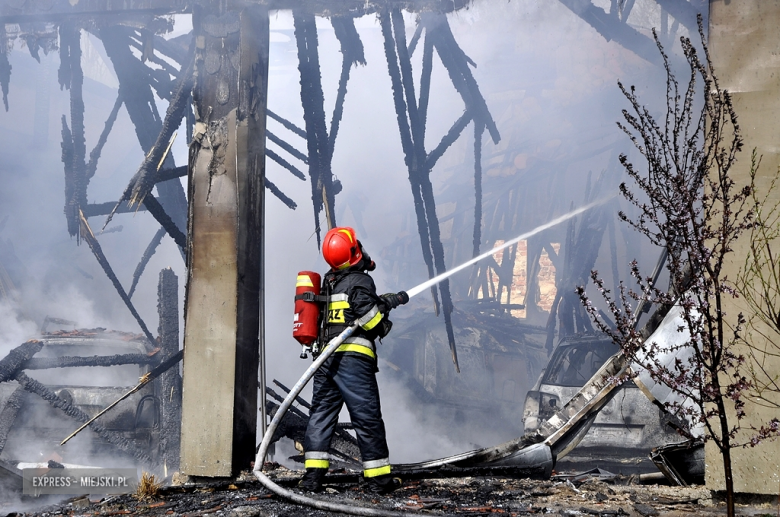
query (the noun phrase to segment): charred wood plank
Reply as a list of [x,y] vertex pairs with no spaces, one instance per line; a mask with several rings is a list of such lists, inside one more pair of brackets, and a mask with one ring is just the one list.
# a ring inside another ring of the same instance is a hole
[[[8,59],[8,50],[6,45],[2,45],[0,48],[0,89],[2,89],[2,94],[5,110],[7,113],[9,109],[8,98],[9,89],[12,67]],[[0,41],[7,41],[5,27],[5,22],[0,25]]]
[[654,41],[627,24],[621,22],[614,17],[588,0],[560,0],[561,3],[590,25],[608,41],[614,41],[625,48],[633,52],[650,63],[660,66],[663,64]]
[[[22,372],[18,372],[15,376],[15,380],[27,391],[35,394],[41,397],[53,407],[61,411],[70,417],[82,423],[84,423],[90,420],[90,416],[57,395],[41,383],[35,380],[30,378]],[[96,422],[92,422],[89,427],[101,438],[105,441],[113,445],[122,451],[130,454],[135,458],[147,465],[153,466],[156,464],[147,453],[139,449],[127,439],[118,433],[110,431]]]
[[134,292],[140,278],[146,266],[151,259],[165,234],[167,233],[165,229],[161,227],[155,234],[143,253],[141,258],[133,273],[133,280],[130,288],[128,291],[128,297],[132,298]]
[[496,145],[500,140],[500,135],[491,114],[469,67],[469,60],[457,43],[452,33],[446,17],[442,14],[427,13],[421,18],[425,25],[427,37],[431,37],[442,63],[447,70],[453,85],[456,89],[474,118],[481,121],[485,126],[493,141]]
[[[193,83],[194,59],[194,53],[192,53],[189,63],[183,70],[169,105],[160,131],[154,144],[121,196],[120,201],[129,201],[131,205],[138,204],[147,197],[158,182],[157,175],[167,154],[172,137],[182,120],[190,98],[190,93]],[[106,224],[111,220],[112,215],[108,216]],[[186,247],[186,239],[183,247]],[[178,240],[177,244],[182,245]]]
[[13,379],[16,373],[22,368],[24,363],[31,359],[37,353],[43,348],[43,342],[36,340],[29,340],[9,352],[9,354],[0,361],[0,383]]
[[[180,462],[181,415],[182,407],[182,381],[178,367],[173,367],[162,373],[156,382],[159,388],[159,397],[161,404],[161,421],[160,444],[164,466],[169,471],[178,471]],[[167,268],[160,271],[158,286],[158,314],[159,318],[158,331],[163,357],[167,359],[175,355],[179,350],[178,278],[171,268]]]
[[[431,40],[426,37],[424,42],[422,64],[418,110],[421,125],[425,128],[427,124],[427,116],[430,93],[431,78],[433,63],[433,44]],[[427,167],[431,169],[432,165]]]
[[264,178],[265,187],[276,197],[292,210],[296,209],[297,205],[292,199],[287,196],[272,182],[268,178]]
[[50,358],[34,358],[30,359],[23,364],[23,369],[28,370],[33,370],[74,367],[107,367],[120,365],[135,364],[141,365],[157,363],[159,359],[157,355],[139,354],[115,354],[117,355],[101,356],[96,355],[91,357],[75,356],[66,356]]
[[[385,56],[388,64],[388,70],[391,80],[392,92],[405,163],[409,172],[409,177],[415,209],[418,232],[420,238],[423,257],[427,267],[429,279],[435,276],[428,228],[421,190],[414,169],[414,151],[411,132],[409,125],[401,75],[398,63],[389,15],[388,11],[381,11],[379,17],[380,25],[383,35]],[[438,317],[439,306],[437,286],[433,285],[431,290],[435,311]]]
[[266,129],[266,136],[269,140],[277,145],[294,157],[298,159],[304,163],[308,165],[309,163],[309,158],[305,154],[298,150],[290,144],[280,138],[270,131]]
[[107,276],[114,286],[119,295],[138,323],[152,347],[156,342],[147,327],[124,290],[105,256],[99,243],[95,237],[85,217],[80,213],[81,226],[80,231],[81,238],[85,240],[95,256],[95,257]]
[[286,128],[302,138],[307,138],[305,131],[299,127],[288,120],[278,115],[270,110],[265,110],[268,116],[282,124]]
[[[414,174],[419,185],[424,205],[432,254],[437,273],[441,274],[447,270],[444,261],[444,251],[441,239],[438,218],[435,208],[435,201],[432,184],[430,180],[430,169],[425,168],[426,160],[426,154],[424,146],[425,134],[425,129],[421,122],[414,90],[414,85],[410,58],[407,51],[404,21],[400,9],[392,9],[391,16],[399,62],[403,88],[406,94],[409,119],[415,156],[412,161]],[[453,307],[449,286],[449,280],[445,279],[438,285],[442,296],[442,306],[449,345],[455,369],[459,372],[457,353],[451,319]]]
[[163,207],[150,192],[143,200],[143,204],[173,239],[182,250],[187,250],[187,238],[177,226],[169,215],[168,215]]
[[97,165],[101,153],[118,115],[119,110],[123,104],[121,92],[117,96],[115,103],[105,123],[104,128],[100,136],[98,141],[93,149],[90,153],[90,158],[86,168],[86,181],[89,181],[94,175],[96,173]]
[[[698,31],[697,17],[701,11],[695,7],[692,3],[686,0],[654,0],[660,6],[674,18],[689,30],[689,32],[694,33]],[[702,14],[706,15],[706,8]]]
[[68,225],[69,234],[75,237],[78,233],[78,212],[81,206],[86,205],[88,181],[85,162],[86,152],[83,92],[83,72],[81,66],[80,30],[73,21],[60,24],[60,61],[59,78],[61,86],[70,90],[70,128],[68,129],[65,117],[62,118],[63,130],[62,157],[65,168],[65,205],[64,210]]
[[15,421],[23,401],[24,389],[20,386],[10,395],[5,405],[0,413],[0,453],[2,453],[7,441],[8,434]]
[[292,174],[300,179],[305,181],[306,178],[303,172],[285,160],[280,156],[270,149],[266,149],[265,155],[292,173]]
[[301,95],[307,139],[307,145],[316,231],[319,246],[320,242],[319,221],[319,212],[324,209],[328,228],[336,226],[335,217],[335,195],[331,167],[331,155],[324,110],[324,101],[318,52],[318,39],[314,14],[301,9],[293,9],[293,16],[301,82]]
[[[81,208],[86,218],[109,214],[117,204],[116,202],[106,202],[102,203],[90,203]],[[127,202],[122,202],[116,210],[115,213],[130,213],[138,211],[144,211],[148,210],[144,206],[134,207],[130,207]]]
[[409,43],[407,51],[410,57],[414,54],[417,45],[421,36],[423,27],[421,23],[418,23],[415,29],[415,31]]
[[426,162],[426,168],[431,169],[446,151],[459,137],[472,119],[472,114],[467,109],[456,121],[434,150],[429,153]]
[[180,178],[188,175],[188,167],[185,165],[181,166],[167,169],[162,169],[158,171],[157,176],[157,181],[158,183],[167,181],[173,179]]
[[335,143],[343,113],[343,109],[351,67],[357,64],[366,64],[363,45],[354,25],[354,19],[350,16],[333,16],[331,22],[336,36],[340,43],[342,58],[342,67],[338,87],[336,101],[334,108],[328,137],[329,141],[329,157],[333,155]]
[[[138,140],[145,154],[152,149],[162,129],[162,122],[156,112],[156,105],[150,85],[145,79],[148,68],[135,58],[130,50],[128,31],[126,27],[108,25],[99,31],[98,35],[103,42],[107,54],[113,65],[117,75],[127,111],[134,126]],[[157,183],[157,189],[162,206],[175,222],[176,226],[182,231],[187,228],[187,201],[180,180],[169,180]],[[169,153],[162,168],[175,168],[173,157]],[[184,257],[184,249],[180,250]]]
[[[474,127],[474,172],[475,194],[474,231],[473,232],[473,257],[477,257],[480,253],[482,210],[482,137],[484,130],[484,126],[482,122],[475,122]],[[510,277],[508,291],[511,292],[511,285],[512,281]],[[514,259],[511,263],[514,264]]]
[[265,149],[265,155],[292,173],[295,177],[306,181],[306,176],[300,169],[283,158],[274,152],[270,149]]

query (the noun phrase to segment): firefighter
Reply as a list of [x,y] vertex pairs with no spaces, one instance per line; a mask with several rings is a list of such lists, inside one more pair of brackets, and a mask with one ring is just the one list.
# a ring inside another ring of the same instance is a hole
[[384,424],[382,419],[379,395],[375,374],[378,370],[375,341],[386,336],[392,325],[387,316],[390,310],[409,301],[409,297],[405,291],[378,296],[373,280],[367,272],[375,270],[375,265],[358,240],[353,229],[348,227],[338,227],[330,230],[325,236],[322,247],[323,258],[332,267],[323,279],[323,292],[328,298],[323,344],[327,343],[354,322],[360,324],[352,336],[346,339],[314,375],[312,405],[304,442],[306,472],[299,486],[315,493],[322,489],[322,483],[329,466],[328,451],[342,405],[346,404],[354,428],[361,453],[364,477],[369,491],[380,494],[389,493],[400,486],[400,480],[392,477]]

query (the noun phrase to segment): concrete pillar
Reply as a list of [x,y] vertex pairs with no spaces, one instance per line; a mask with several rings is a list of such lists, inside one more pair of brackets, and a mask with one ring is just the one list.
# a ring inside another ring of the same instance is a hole
[[256,441],[259,344],[258,335],[261,324],[262,233],[265,124],[267,89],[269,26],[267,8],[260,5],[229,0],[194,5],[193,24],[196,37],[196,80],[193,95],[197,121],[190,149],[189,176],[189,200],[190,248],[185,314],[185,350],[183,376],[181,470],[185,475],[216,477],[235,475],[253,460]]
[[[777,50],[780,46],[780,0],[710,0],[710,15],[709,45],[716,74],[722,87],[731,93],[744,141],[744,149],[739,157],[734,177],[738,185],[749,183],[750,153],[755,147],[759,155],[763,156],[759,171],[759,191],[765,193],[769,182],[780,166],[780,150],[778,146],[780,131],[780,63],[777,59]],[[732,449],[735,492],[777,495],[780,484],[780,440],[766,440],[756,447]],[[779,415],[777,410],[748,400],[746,408],[747,417],[741,421],[742,430],[737,437],[738,441],[747,441],[754,432],[749,429],[750,425],[759,427]],[[725,490],[721,457],[717,448],[709,444],[706,450],[706,485],[713,490]],[[729,279],[735,279],[746,254],[749,238],[745,235],[737,245],[734,259],[725,273]],[[731,316],[743,311],[747,316],[749,309],[738,300],[729,300],[725,309]],[[780,357],[766,356],[764,366],[771,372],[780,373]],[[767,346],[767,342],[754,333],[751,337],[752,345],[759,348]],[[770,394],[776,404],[780,401],[780,394]],[[766,336],[777,336],[766,328]],[[749,358],[749,351],[745,349],[744,354]],[[774,202],[779,201],[776,191]]]

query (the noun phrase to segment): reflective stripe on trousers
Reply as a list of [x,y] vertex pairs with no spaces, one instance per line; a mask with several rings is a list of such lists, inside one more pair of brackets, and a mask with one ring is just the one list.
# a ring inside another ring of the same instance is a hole
[[329,452],[310,451],[305,453],[305,469],[314,468],[321,468],[325,469],[329,468]]
[[364,473],[364,477],[369,478],[390,474],[391,472],[391,468],[389,458],[384,458],[382,459],[363,462]]

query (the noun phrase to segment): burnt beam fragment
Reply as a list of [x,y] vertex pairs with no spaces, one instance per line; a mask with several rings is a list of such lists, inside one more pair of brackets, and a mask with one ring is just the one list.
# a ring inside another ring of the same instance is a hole
[[[5,44],[0,46],[0,89],[2,89],[2,94],[5,110],[7,113],[9,109],[8,98],[9,88],[12,68],[8,58],[8,50]],[[6,38],[5,24],[3,22],[0,26],[0,41],[5,42]]]
[[335,147],[335,143],[343,113],[343,109],[347,90],[347,84],[349,80],[351,67],[358,64],[366,65],[363,45],[354,24],[354,19],[350,16],[332,16],[331,21],[335,35],[339,41],[342,55],[342,68],[338,86],[336,101],[331,120],[329,135],[329,156],[332,157]]
[[422,17],[426,30],[426,36],[431,38],[443,65],[447,70],[453,85],[456,89],[474,118],[484,124],[494,143],[497,144],[500,140],[500,135],[476,81],[469,67],[469,59],[457,43],[452,33],[446,15],[429,13]]
[[266,112],[269,117],[279,122],[282,126],[291,131],[302,138],[307,138],[305,131],[299,127],[288,120],[280,116],[271,110],[267,110]]
[[319,212],[324,210],[328,228],[336,226],[335,217],[335,195],[331,167],[331,155],[325,117],[324,102],[318,51],[318,39],[314,13],[300,9],[293,9],[293,17],[298,56],[301,90],[301,99],[303,108],[309,160],[309,173],[311,181],[312,197],[318,246],[320,242]]
[[[115,202],[105,202],[103,203],[90,203],[82,207],[82,212],[86,218],[104,215],[108,215],[116,207],[117,203]],[[121,202],[115,212],[116,213],[133,213],[137,211],[147,211],[146,207],[142,206],[131,207],[127,202]]]
[[266,129],[266,136],[269,140],[277,145],[294,157],[298,159],[304,163],[308,165],[309,163],[309,158],[305,154],[298,150],[290,144],[280,138],[270,131]]
[[34,358],[30,359],[23,364],[23,369],[28,370],[33,370],[74,367],[107,367],[120,365],[135,364],[142,365],[155,363],[159,361],[157,354],[153,355],[143,354],[118,354],[107,356],[93,356],[89,357],[75,356],[68,356],[49,358]]
[[[388,11],[382,11],[379,17],[383,37],[385,54],[388,65],[388,70],[391,80],[392,92],[405,163],[409,172],[409,177],[415,209],[418,232],[420,238],[423,258],[428,270],[429,279],[435,277],[428,225],[426,218],[424,204],[416,172],[415,152],[408,118],[403,85],[395,47],[395,42],[392,32],[390,17]],[[431,289],[435,312],[439,314],[438,288],[434,285]]]
[[128,297],[132,298],[133,295],[139,280],[146,266],[151,259],[165,234],[167,233],[165,229],[161,227],[155,234],[143,254],[133,273],[133,280],[130,288],[128,291]]
[[[154,382],[158,383],[161,406],[161,425],[160,442],[162,454],[162,460],[165,471],[175,472],[179,470],[182,402],[182,381],[178,367],[171,367]],[[160,271],[158,286],[158,312],[159,318],[158,333],[163,357],[167,359],[175,355],[179,350],[178,278],[171,268],[167,268]]]
[[131,301],[124,290],[105,256],[99,243],[95,237],[85,217],[80,212],[80,219],[81,223],[80,232],[81,239],[85,240],[105,273],[114,286],[120,297],[136,320],[148,340],[150,345],[154,346],[156,341],[148,329],[145,323],[138,313]]
[[24,363],[31,359],[37,353],[43,348],[43,342],[36,340],[29,340],[9,352],[9,354],[0,361],[0,383],[13,379],[16,373],[22,368]]
[[8,434],[14,423],[23,402],[24,389],[20,386],[9,396],[0,414],[0,453],[2,453],[7,441]]
[[465,128],[472,119],[471,113],[469,111],[465,111],[453,125],[437,146],[428,154],[426,162],[426,168],[431,169],[446,151],[460,136]]
[[[135,128],[136,135],[145,155],[152,149],[162,130],[162,122],[157,111],[153,92],[147,78],[149,69],[133,56],[129,46],[128,27],[108,25],[100,29],[99,34],[107,54],[112,63],[120,84],[123,100],[129,116]],[[177,179],[158,182],[156,186],[160,202],[179,230],[185,232],[187,227],[187,202],[181,182]],[[170,169],[175,168],[173,157],[169,153],[160,169]],[[181,248],[182,257],[185,249]]]
[[[30,378],[22,372],[18,372],[14,378],[25,390],[41,397],[53,407],[61,411],[70,417],[82,423],[89,421],[91,417],[56,394],[38,381]],[[99,437],[147,465],[152,466],[157,465],[146,452],[139,449],[127,439],[119,434],[108,430],[96,422],[92,422],[89,426]]]
[[297,208],[297,204],[293,200],[287,196],[272,182],[267,178],[264,179],[265,187],[276,197],[289,208],[294,210]]
[[89,163],[87,163],[85,177],[88,182],[93,177],[96,172],[98,162],[104,146],[116,120],[119,110],[123,104],[121,92],[117,96],[115,103],[105,123],[103,131],[100,136],[98,142],[90,153]]
[[[137,204],[144,201],[158,182],[157,175],[167,157],[172,137],[184,117],[189,100],[193,82],[194,58],[193,54],[188,65],[182,69],[181,77],[178,82],[166,112],[161,129],[155,141],[138,170],[130,181],[119,201],[129,201],[131,205]],[[183,246],[178,239],[177,243],[182,249],[186,248],[186,238]],[[111,220],[111,215],[108,216],[106,224]]]
[[305,181],[306,178],[303,172],[288,162],[283,158],[273,151],[269,149],[266,149],[265,155],[292,173],[292,174],[300,179]]
[[176,243],[186,254],[187,244],[187,238],[184,233],[180,230],[169,215],[168,215],[163,207],[150,192],[143,198],[143,204],[161,225]]

